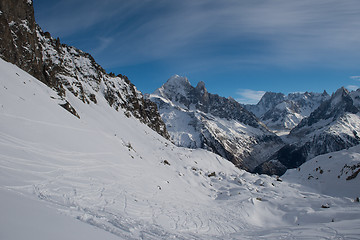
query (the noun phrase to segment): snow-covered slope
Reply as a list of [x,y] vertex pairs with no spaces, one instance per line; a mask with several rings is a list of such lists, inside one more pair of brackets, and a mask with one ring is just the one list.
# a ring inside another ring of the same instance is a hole
[[281,93],[266,92],[257,105],[247,105],[245,106],[248,110],[252,112],[270,129],[280,134],[289,133],[291,129],[292,129],[298,125],[302,119],[309,116],[310,114],[320,106],[320,104],[329,98],[329,96],[324,90],[324,93],[312,93],[307,92],[303,93],[291,93],[286,96]]
[[191,148],[203,148],[214,152],[226,158],[241,168],[251,170],[268,158],[283,145],[281,139],[271,132],[252,114],[245,109],[238,103],[234,99],[221,97],[217,95],[208,93],[203,82],[199,82],[196,87],[191,86],[187,78],[176,75],[168,80],[164,85],[147,97],[157,104],[162,118],[165,123],[172,140],[176,145]]
[[63,214],[57,209],[60,206],[52,206],[30,196],[19,194],[10,190],[0,188],[0,211],[2,216],[0,219],[0,238],[6,240],[42,239],[61,240],[77,240],[81,239],[94,240],[104,239],[109,240],[120,240],[120,238],[110,233],[80,221],[70,216]]
[[355,199],[358,197],[358,191],[360,183],[360,146],[356,146],[351,148],[336,152],[326,154],[313,158],[296,169],[290,169],[283,175],[283,179],[294,182],[301,183],[315,189],[321,193],[333,196],[346,196]]
[[[105,99],[95,94],[99,102],[86,104],[76,97],[68,97],[69,103],[77,109],[80,119],[71,114],[60,106],[57,93],[15,66],[0,59],[0,192],[5,194],[0,201],[6,206],[20,212],[2,211],[0,233],[2,239],[20,239],[23,235],[30,236],[34,230],[38,239],[48,239],[48,234],[41,234],[31,227],[38,223],[48,228],[55,228],[54,235],[59,229],[69,231],[63,219],[58,219],[53,210],[45,210],[49,207],[80,221],[95,226],[99,229],[113,234],[114,238],[125,239],[286,239],[322,238],[357,239],[359,235],[360,213],[359,204],[348,198],[325,196],[305,187],[267,176],[252,175],[235,167],[228,161],[208,151],[178,148],[135,118],[125,116],[125,110],[114,111]],[[26,198],[38,198],[34,206],[41,212],[35,218]],[[80,222],[73,225],[74,237],[85,231]],[[12,221],[16,215],[20,217],[22,226],[15,227]],[[97,230],[98,238],[110,239]],[[358,187],[353,192],[360,196]],[[322,208],[322,205],[330,205],[329,209]]]

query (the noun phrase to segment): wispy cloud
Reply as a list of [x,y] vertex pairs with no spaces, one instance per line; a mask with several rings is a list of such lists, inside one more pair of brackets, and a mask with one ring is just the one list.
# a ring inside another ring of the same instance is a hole
[[355,91],[360,87],[356,85],[349,85],[345,87],[347,88],[347,89],[351,91]]
[[[353,65],[358,62],[360,49],[360,5],[357,0],[340,1],[336,0],[316,0],[290,1],[286,0],[270,1],[227,1],[203,0],[193,1],[189,0],[177,1],[155,0],[105,0],[100,2],[96,0],[63,0],[43,15],[44,20],[56,35],[75,35],[79,31],[87,30],[96,38],[114,39],[101,54],[107,55],[108,64],[117,65],[137,64],[148,61],[180,59],[185,63],[191,62],[195,64],[202,62],[207,63],[209,68],[225,64],[264,64],[285,67],[296,67],[320,65],[329,65],[337,67]],[[101,49],[101,41],[98,46],[94,46],[93,49]],[[215,56],[215,60],[207,61]]]
[[99,45],[98,43],[97,48],[93,49],[92,53],[95,54],[101,54],[101,52],[102,52],[108,48],[114,40],[113,38],[104,38],[102,37],[98,39],[99,41]]
[[261,98],[265,93],[265,91],[257,91],[249,89],[240,89],[237,91],[237,95],[241,96],[235,100],[243,104],[257,104]]
[[350,76],[350,79],[358,81],[360,81],[360,76]]

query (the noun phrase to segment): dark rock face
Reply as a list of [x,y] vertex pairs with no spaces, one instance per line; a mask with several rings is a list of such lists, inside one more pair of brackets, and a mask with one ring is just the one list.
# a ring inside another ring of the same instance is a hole
[[44,80],[42,73],[42,56],[41,49],[38,43],[36,32],[36,26],[33,7],[31,2],[23,0],[0,0],[0,12],[1,10],[0,19],[0,55],[3,59],[16,65],[42,81]]
[[81,117],[71,103],[67,98],[68,94],[72,94],[86,104],[97,104],[99,97],[105,98],[109,105],[118,111],[120,107],[125,110],[125,114],[130,117],[132,115],[166,138],[169,138],[166,128],[157,110],[157,105],[148,100],[144,99],[143,95],[136,88],[129,80],[126,76],[119,75],[107,74],[101,66],[97,64],[91,55],[75,48],[61,43],[59,39],[55,39],[51,37],[50,33],[44,33],[41,29],[35,22],[33,6],[31,1],[25,0],[0,0],[1,13],[0,16],[1,25],[0,29],[1,33],[0,52],[1,57],[5,60],[15,64],[35,77],[56,91],[62,101],[61,106],[77,117]]
[[254,173],[271,175],[275,175],[280,176],[284,174],[287,170],[288,168],[285,166],[280,162],[276,160],[271,160],[273,161],[267,161],[263,163],[256,167],[253,171]]
[[269,110],[272,109],[278,104],[284,101],[285,101],[285,96],[283,93],[267,92],[266,92],[261,99],[257,105],[262,108],[265,109]]

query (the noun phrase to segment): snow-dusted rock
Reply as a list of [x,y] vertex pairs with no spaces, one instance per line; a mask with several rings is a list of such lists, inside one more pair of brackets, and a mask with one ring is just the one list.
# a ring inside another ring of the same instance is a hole
[[[348,148],[360,144],[360,117],[358,91],[350,92],[342,87],[333,94],[329,100],[325,101],[308,117],[304,119],[292,130],[287,138],[290,143],[281,149],[271,158],[271,162],[280,163],[288,168],[294,168],[299,166],[306,161],[316,156]],[[259,172],[270,173],[262,170],[260,165]]]
[[315,110],[321,105],[321,103],[328,99],[329,95],[325,91],[322,93],[312,93],[307,92],[303,93],[291,93],[286,96],[281,93],[266,92],[257,105],[247,105],[245,106],[248,110],[252,112],[270,129],[280,134],[284,132],[288,132],[299,124],[301,120],[307,117]]
[[179,146],[194,148],[203,148],[214,152],[226,158],[232,162],[237,166],[245,169],[252,170],[263,161],[267,159],[271,154],[282,146],[282,140],[269,131],[264,124],[259,121],[254,115],[245,109],[238,103],[234,99],[221,97],[217,95],[209,93],[205,87],[204,82],[199,82],[196,87],[192,86],[187,78],[174,75],[161,87],[147,97],[157,104],[161,115],[171,136],[172,141]]

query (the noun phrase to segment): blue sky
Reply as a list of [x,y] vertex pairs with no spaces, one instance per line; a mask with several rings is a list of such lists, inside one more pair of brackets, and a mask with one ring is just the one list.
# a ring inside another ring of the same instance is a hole
[[74,46],[93,55],[96,61],[109,72],[125,74],[143,93],[150,93],[163,84],[171,76],[175,74],[187,76],[192,85],[196,85],[198,81],[204,81],[209,92],[236,99],[244,103],[256,103],[265,91],[284,92],[282,93],[313,91],[318,92],[325,90],[331,93],[341,86],[356,89],[360,84],[360,1],[356,0],[341,1],[337,0],[223,0],[184,0],[180,1],[168,0],[34,0],[35,18],[44,31],[49,31],[53,37],[59,37],[62,43]]

